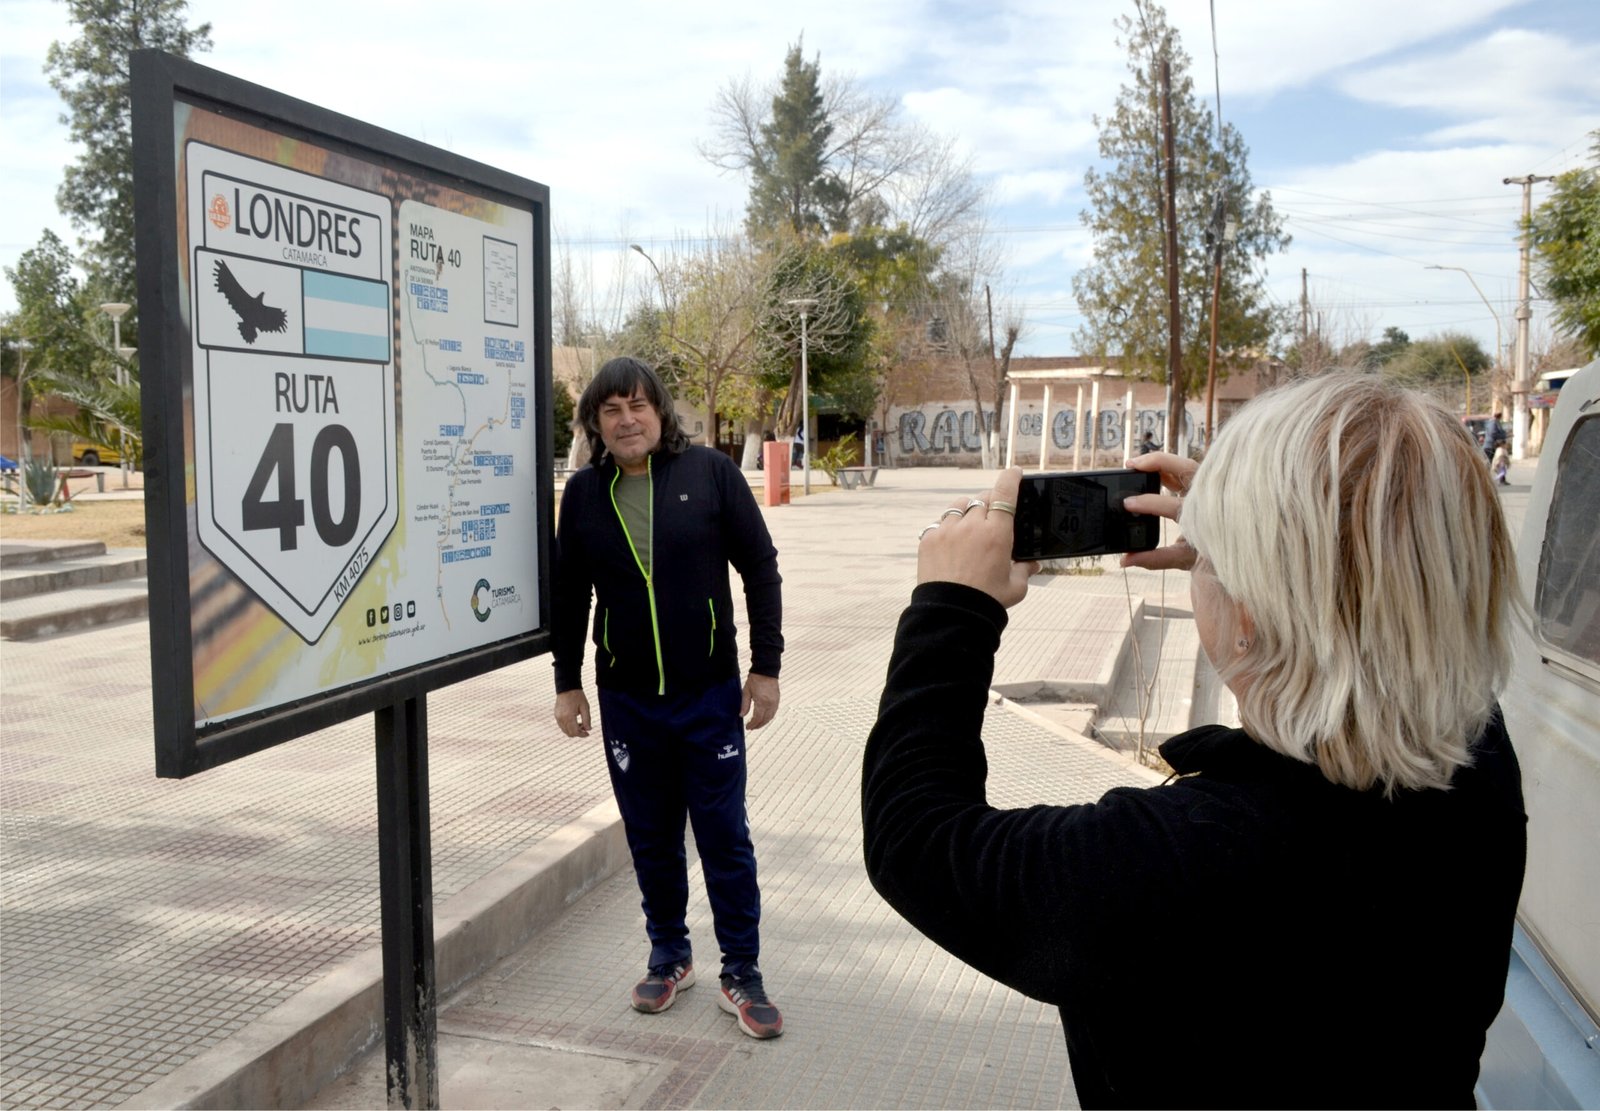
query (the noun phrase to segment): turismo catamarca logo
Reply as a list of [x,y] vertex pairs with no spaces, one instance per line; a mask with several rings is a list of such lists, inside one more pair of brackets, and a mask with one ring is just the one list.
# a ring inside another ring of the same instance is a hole
[[515,585],[491,587],[490,582],[485,578],[480,578],[475,585],[471,598],[471,606],[474,614],[478,621],[483,622],[488,621],[492,609],[506,606],[516,606],[521,604],[520,592]]
[[491,585],[487,579],[480,578],[475,585],[471,598],[471,607],[476,618],[480,622],[486,622],[489,618],[492,606],[491,595]]

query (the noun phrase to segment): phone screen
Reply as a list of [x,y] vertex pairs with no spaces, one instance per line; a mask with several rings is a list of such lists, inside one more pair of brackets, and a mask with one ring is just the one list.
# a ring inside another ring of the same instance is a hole
[[1151,550],[1159,544],[1160,518],[1129,513],[1121,507],[1124,499],[1133,495],[1159,492],[1159,478],[1156,474],[1123,469],[1023,475],[1019,491],[1012,558],[1016,560],[1041,560]]

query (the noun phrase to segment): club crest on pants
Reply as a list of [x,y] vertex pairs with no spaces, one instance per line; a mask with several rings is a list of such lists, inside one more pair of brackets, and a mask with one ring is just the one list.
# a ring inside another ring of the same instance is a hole
[[627,772],[632,758],[625,742],[614,738],[609,741],[610,749],[615,762],[621,772]]

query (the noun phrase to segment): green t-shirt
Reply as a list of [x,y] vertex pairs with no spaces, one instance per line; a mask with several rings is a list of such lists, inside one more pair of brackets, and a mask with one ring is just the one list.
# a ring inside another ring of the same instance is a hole
[[652,569],[651,476],[647,474],[637,476],[621,475],[613,489],[616,505],[644,572],[648,578]]

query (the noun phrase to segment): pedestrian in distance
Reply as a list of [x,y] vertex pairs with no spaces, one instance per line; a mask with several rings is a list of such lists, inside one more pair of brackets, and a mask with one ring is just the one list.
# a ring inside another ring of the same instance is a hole
[[1490,465],[1492,474],[1499,485],[1508,485],[1509,455],[1505,443],[1501,442],[1494,450]]
[[1480,449],[1455,417],[1429,399],[1366,376],[1330,375],[1297,382],[1255,398],[1228,422],[1202,464],[1160,452],[1133,459],[1134,469],[1158,472],[1169,493],[1129,497],[1125,508],[1182,521],[1183,540],[1123,559],[1124,566],[1187,570],[1197,633],[1206,653],[1238,700],[1242,728],[1198,727],[1159,746],[1173,773],[1161,786],[1113,789],[1091,804],[999,810],[986,803],[983,719],[1007,608],[1023,601],[1034,566],[1010,560],[1020,471],[1005,471],[989,492],[953,504],[918,544],[918,584],[900,620],[877,722],[866,744],[862,796],[866,869],[883,898],[929,938],[985,974],[1059,1008],[1082,1107],[1470,1106],[1486,1032],[1502,1003],[1527,841],[1519,769],[1495,700],[1508,679],[1515,576],[1511,540]]
[[[580,398],[577,412],[591,446],[591,465],[571,476],[564,489],[555,547],[552,631],[558,725],[568,737],[588,736],[594,723],[581,678],[592,591],[596,603],[592,626],[603,750],[640,888],[650,948],[645,976],[632,988],[632,1007],[647,1014],[664,1011],[696,980],[686,919],[688,888],[684,822],[693,826],[722,959],[718,1002],[751,1038],[780,1036],[783,1018],[766,993],[759,962],[760,894],[746,808],[746,732],[766,725],[778,710],[781,653],[781,581],[775,548],[745,477],[726,454],[688,443],[665,385],[647,364],[626,356],[605,363]],[[742,580],[750,626],[751,669],[741,687],[729,566]]]
[[1502,421],[1502,411],[1496,411],[1485,428],[1483,443],[1483,448],[1486,458],[1492,463],[1496,450],[1508,442],[1509,437]]

